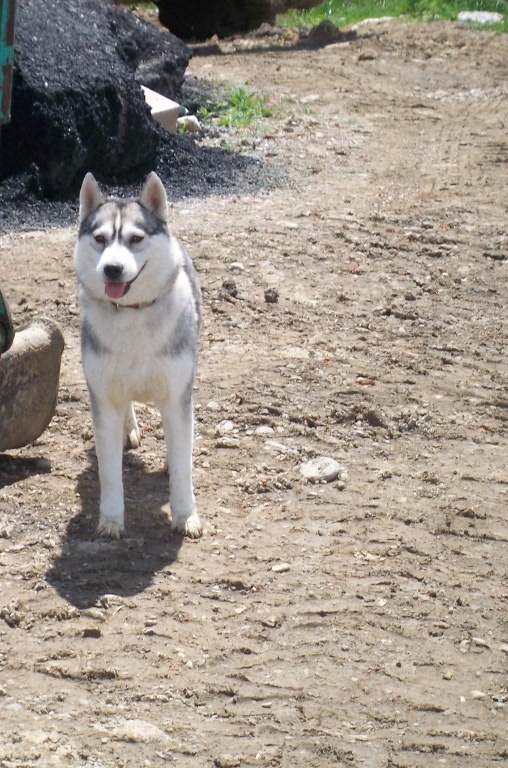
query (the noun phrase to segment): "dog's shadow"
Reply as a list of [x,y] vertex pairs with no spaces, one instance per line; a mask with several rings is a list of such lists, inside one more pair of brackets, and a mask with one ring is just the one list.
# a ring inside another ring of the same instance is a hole
[[144,591],[152,583],[154,575],[170,567],[177,559],[183,537],[171,532],[169,514],[161,508],[168,503],[168,477],[162,472],[149,472],[134,454],[125,454],[124,463],[129,465],[128,471],[124,471],[124,482],[126,517],[126,536],[118,540],[93,538],[98,520],[99,496],[99,483],[95,453],[91,450],[89,463],[78,479],[76,491],[81,501],[81,511],[69,521],[60,554],[56,557],[46,576],[47,580],[66,601],[81,609],[101,605],[107,595],[129,597]]

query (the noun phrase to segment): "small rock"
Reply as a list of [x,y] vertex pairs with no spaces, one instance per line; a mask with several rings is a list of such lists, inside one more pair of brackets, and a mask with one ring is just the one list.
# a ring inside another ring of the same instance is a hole
[[98,608],[92,607],[86,610],[85,615],[90,618],[99,621],[104,622],[106,618],[105,612]]
[[108,731],[116,740],[125,742],[138,743],[165,742],[169,742],[169,736],[163,731],[152,723],[142,720],[134,719],[132,720],[125,720],[112,726]]
[[271,570],[276,573],[282,573],[290,571],[290,565],[287,563],[282,563],[272,566]]
[[83,630],[83,637],[86,638],[94,638],[96,639],[101,637],[101,630],[97,627],[88,627]]
[[237,286],[235,282],[232,278],[228,278],[222,282],[222,289],[230,296],[234,298],[238,297],[238,291]]
[[184,116],[177,119],[177,130],[185,131],[193,133],[198,131],[201,129],[201,125],[198,120],[196,116],[192,115],[187,115],[189,116]]
[[226,435],[230,433],[234,430],[234,423],[230,420],[224,420],[216,426],[215,431],[216,435],[220,435],[222,436]]
[[329,457],[317,457],[306,462],[300,465],[300,472],[304,478],[313,483],[323,482],[328,483],[334,481],[339,475],[342,469],[341,465],[336,461]]
[[210,401],[206,406],[206,410],[213,412],[217,412],[220,410],[220,406],[217,402],[213,401]]
[[215,443],[216,447],[220,448],[233,449],[239,448],[240,444],[238,439],[226,435],[219,438]]
[[271,427],[267,425],[260,425],[255,429],[254,434],[258,436],[270,436],[275,434],[275,430]]
[[311,28],[308,35],[308,40],[310,44],[317,46],[324,46],[344,40],[344,35],[337,26],[328,20],[324,20],[317,25]]
[[276,628],[280,626],[280,620],[276,619],[278,618],[274,616],[270,616],[261,621],[262,627],[263,626],[267,628]]
[[298,455],[298,449],[287,446],[280,442],[275,440],[266,440],[265,446],[269,449],[275,450],[280,453],[291,455]]
[[472,641],[475,646],[485,648],[490,648],[490,647],[487,641],[486,642],[483,638],[475,637],[471,637]]
[[242,764],[240,758],[234,757],[230,755],[224,755],[219,757],[215,758],[214,763],[215,768],[236,768]]
[[279,299],[279,293],[276,289],[272,288],[270,288],[265,290],[264,294],[265,302],[268,303],[277,303]]
[[245,266],[240,262],[232,262],[228,267],[230,271],[237,272],[241,272],[245,271]]
[[367,51],[366,51],[360,53],[357,59],[358,62],[375,60],[377,58],[375,53]]

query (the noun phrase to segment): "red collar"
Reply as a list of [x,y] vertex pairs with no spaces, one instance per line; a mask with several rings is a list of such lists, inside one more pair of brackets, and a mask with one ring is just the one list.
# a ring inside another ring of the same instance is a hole
[[122,305],[115,302],[111,302],[117,311],[121,309],[137,309],[137,310],[148,307],[153,305],[157,299],[155,299],[149,302],[126,305]]

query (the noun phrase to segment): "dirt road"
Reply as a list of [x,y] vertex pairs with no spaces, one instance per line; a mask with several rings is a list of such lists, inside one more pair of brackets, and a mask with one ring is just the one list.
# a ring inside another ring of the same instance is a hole
[[[78,313],[72,262],[73,230],[2,235],[2,279],[18,322],[43,313],[60,321],[66,337],[59,406],[53,424],[34,447],[0,457],[0,763],[1,767],[132,768],[136,766],[329,768],[334,766],[487,768],[508,760],[508,580],[507,206],[508,37],[452,25],[421,26],[392,23],[360,28],[358,40],[317,50],[235,50],[194,57],[190,70],[200,78],[245,81],[283,106],[248,150],[287,170],[288,184],[265,192],[179,203],[173,209],[174,230],[193,252],[204,290],[205,318],[196,405],[195,483],[205,534],[197,543],[171,537],[167,517],[162,435],[154,410],[143,406],[144,444],[126,457],[127,537],[119,542],[94,541],[98,491],[88,400],[79,358]],[[301,477],[300,464],[318,455],[334,458],[343,467],[336,481],[315,485]]]

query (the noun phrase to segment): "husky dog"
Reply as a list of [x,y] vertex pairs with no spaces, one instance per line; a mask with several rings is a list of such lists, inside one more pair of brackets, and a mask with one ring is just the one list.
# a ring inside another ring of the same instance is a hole
[[193,409],[193,385],[196,368],[201,306],[201,295],[190,255],[168,231],[168,204],[165,190],[158,176],[153,172],[148,175],[139,200],[105,198],[92,174],[85,175],[80,194],[79,233],[74,256],[79,285],[82,321],[81,338],[83,366],[90,395],[101,491],[98,535],[117,538],[124,534],[124,501],[122,477],[122,447],[138,448],[140,436],[132,401],[153,402],[160,412],[167,446],[170,481],[169,501],[172,513],[172,530],[196,539],[203,532],[196,509],[192,481]]

